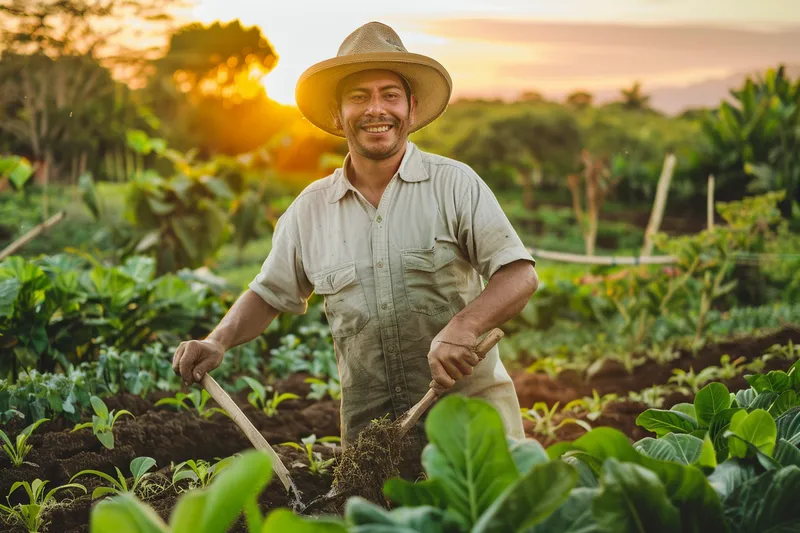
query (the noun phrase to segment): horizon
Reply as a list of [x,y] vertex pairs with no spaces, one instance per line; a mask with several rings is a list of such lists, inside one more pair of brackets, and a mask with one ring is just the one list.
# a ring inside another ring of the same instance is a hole
[[474,0],[443,0],[434,4],[413,0],[394,6],[370,6],[366,8],[350,0],[333,5],[299,0],[276,7],[256,6],[246,0],[197,0],[183,18],[204,23],[239,21],[246,26],[258,26],[279,55],[275,68],[262,80],[269,97],[282,104],[294,105],[294,86],[301,73],[315,62],[334,56],[343,39],[357,27],[375,19],[394,27],[409,51],[427,55],[445,65],[454,80],[453,100],[472,98],[512,100],[527,91],[536,91],[548,98],[561,98],[574,90],[585,90],[594,94],[598,102],[609,99],[621,89],[639,81],[646,95],[667,88],[680,88],[785,64],[790,67],[800,64],[800,10],[790,8],[794,0],[767,0],[755,6],[741,1],[708,0],[698,7],[689,0],[610,0],[601,7],[588,0],[563,0],[557,5],[530,5],[523,0],[500,0],[490,7]]

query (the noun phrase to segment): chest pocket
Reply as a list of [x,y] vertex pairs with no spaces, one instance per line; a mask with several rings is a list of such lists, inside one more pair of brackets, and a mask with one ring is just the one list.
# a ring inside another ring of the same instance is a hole
[[366,325],[370,318],[370,314],[365,292],[358,279],[354,263],[348,263],[324,271],[316,276],[314,280],[315,293],[324,296],[325,301],[324,306],[326,314],[332,334],[336,338],[348,337],[359,333]]
[[414,312],[429,315],[435,315],[450,310],[450,302],[457,293],[455,265],[452,264],[456,257],[455,253],[448,248],[440,245],[429,249],[407,249],[401,251],[403,270],[403,277],[410,310]]

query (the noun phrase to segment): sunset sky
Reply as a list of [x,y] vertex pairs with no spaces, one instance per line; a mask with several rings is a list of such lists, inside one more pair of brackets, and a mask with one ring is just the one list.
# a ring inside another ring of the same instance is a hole
[[800,65],[800,0],[491,0],[407,0],[393,3],[341,0],[337,2],[298,0],[275,2],[244,0],[197,0],[189,16],[203,22],[241,20],[244,25],[258,25],[280,55],[277,67],[264,81],[270,96],[283,103],[293,103],[294,84],[303,70],[315,62],[334,56],[342,40],[357,26],[376,19],[395,28],[410,51],[432,56],[449,69],[454,81],[454,96],[478,96],[512,98],[528,88],[556,96],[578,88],[603,92],[641,81],[646,89],[687,84],[784,63]]

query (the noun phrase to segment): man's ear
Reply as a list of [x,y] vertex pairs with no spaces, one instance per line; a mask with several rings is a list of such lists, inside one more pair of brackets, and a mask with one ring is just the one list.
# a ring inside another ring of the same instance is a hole
[[416,112],[417,102],[416,96],[412,94],[410,101],[409,118],[409,124],[412,125],[415,123],[415,116]]

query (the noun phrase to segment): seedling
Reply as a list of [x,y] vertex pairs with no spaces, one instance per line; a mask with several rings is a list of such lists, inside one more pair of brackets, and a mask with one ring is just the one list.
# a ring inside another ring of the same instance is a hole
[[586,397],[579,399],[573,400],[566,404],[562,412],[570,412],[574,411],[586,413],[586,418],[593,422],[601,416],[607,406],[617,400],[617,394],[611,393],[600,396],[597,391],[593,389],[592,393],[592,397]]
[[[726,380],[732,379],[743,372],[745,369],[742,365],[746,361],[746,357],[740,357],[732,361],[729,355],[727,354],[721,356],[719,371],[717,379]],[[758,359],[756,360],[760,361],[762,360]]]
[[[298,395],[291,393],[278,394],[276,390],[271,398],[267,398],[267,387],[250,377],[245,376],[241,378],[249,385],[252,390],[248,395],[248,402],[254,407],[262,411],[269,417],[276,415],[278,411],[278,406],[283,402],[287,400],[300,399]],[[268,390],[273,390],[270,386]]]
[[665,396],[675,391],[675,386],[663,384],[659,384],[640,390],[642,391],[630,391],[627,398],[631,401],[644,403],[651,408],[660,408],[664,406]]
[[173,467],[173,474],[172,481],[173,485],[179,481],[185,479],[190,479],[190,489],[201,488],[206,488],[218,474],[226,468],[230,466],[239,454],[219,460],[216,464],[212,464],[204,460],[187,460]]
[[673,376],[669,378],[668,383],[673,383],[682,391],[687,391],[686,387],[688,387],[688,392],[695,394],[708,382],[719,379],[719,375],[720,367],[710,366],[703,369],[698,373],[695,373],[691,367],[688,372],[681,369],[672,369]]
[[183,409],[190,410],[186,400],[192,404],[197,412],[202,418],[207,419],[211,417],[214,413],[220,413],[229,416],[227,412],[218,407],[206,408],[206,404],[211,397],[209,393],[204,389],[202,390],[194,389],[189,393],[178,392],[174,397],[160,399],[154,404],[155,406],[168,405],[175,407],[179,410]]
[[109,412],[108,408],[104,402],[97,396],[93,396],[89,399],[95,413],[92,418],[92,422],[81,423],[76,425],[72,431],[91,427],[95,435],[104,446],[109,449],[114,449],[114,442],[113,427],[119,417],[126,414],[135,418],[133,414],[124,409],[117,412],[113,410]]
[[544,437],[549,440],[555,440],[557,437],[556,432],[563,427],[569,424],[575,424],[587,431],[591,431],[591,426],[583,420],[569,417],[562,418],[558,424],[555,423],[555,418],[560,402],[556,402],[550,409],[544,402],[536,402],[532,408],[528,409],[521,409],[521,413],[523,418],[534,423],[534,427],[530,430],[535,434]]
[[4,431],[0,430],[0,436],[4,443],[2,448],[6,453],[15,467],[19,466],[24,462],[33,466],[38,466],[24,461],[25,456],[29,453],[32,448],[27,442],[33,431],[41,424],[49,420],[48,418],[43,418],[24,428],[17,436],[13,443]]
[[306,452],[309,463],[309,466],[302,463],[296,463],[295,466],[307,467],[312,474],[319,475],[325,474],[329,472],[329,467],[335,462],[335,458],[331,458],[326,460],[322,460],[322,455],[318,452],[313,451],[313,445],[318,442],[321,443],[337,443],[341,442],[341,438],[332,436],[319,438],[315,435],[311,435],[301,439],[303,445],[293,442],[285,442],[280,444],[287,446]]
[[332,378],[329,378],[327,382],[317,378],[306,378],[305,383],[311,384],[311,392],[307,394],[306,399],[321,400],[327,395],[333,400],[341,400],[341,387],[339,382]]
[[132,485],[128,486],[126,479],[121,472],[118,467],[114,467],[117,473],[118,479],[115,479],[108,474],[97,470],[83,470],[72,476],[71,481],[80,476],[85,475],[92,475],[103,479],[111,484],[110,486],[102,486],[95,488],[92,494],[92,500],[108,494],[135,493],[136,490],[144,487],[146,478],[152,474],[149,470],[155,466],[156,462],[153,458],[147,457],[137,457],[130,462],[130,470],[133,477]]
[[[44,518],[44,512],[54,501],[54,496],[56,492],[66,489],[75,488],[83,490],[86,494],[86,489],[83,485],[71,483],[56,487],[45,494],[45,486],[48,482],[37,478],[31,483],[24,481],[19,481],[13,484],[7,496],[8,506],[0,504],[0,515],[9,523],[22,525],[30,533],[39,533],[45,525]],[[28,495],[29,503],[11,506],[10,499],[13,493],[22,486]]]

